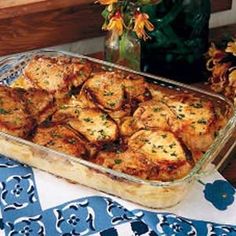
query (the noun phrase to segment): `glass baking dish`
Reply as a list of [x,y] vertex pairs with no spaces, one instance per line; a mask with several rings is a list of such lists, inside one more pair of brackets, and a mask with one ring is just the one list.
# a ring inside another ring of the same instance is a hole
[[224,97],[187,85],[156,76],[130,70],[130,69],[99,60],[80,55],[59,51],[49,51],[45,50],[6,57],[0,61],[0,84],[10,85],[14,81],[20,76],[24,68],[31,58],[37,55],[54,56],[60,56],[64,55],[73,57],[82,58],[98,65],[109,71],[116,69],[122,70],[128,73],[134,73],[145,77],[148,81],[170,89],[180,91],[183,93],[195,93],[212,101],[218,106],[227,110],[230,115],[227,123],[224,128],[220,131],[214,142],[193,168],[188,175],[183,178],[169,182],[155,181],[146,180],[112,170],[85,160],[56,151],[33,143],[29,141],[0,132],[0,153],[10,158],[67,179],[73,182],[82,184],[110,194],[112,194],[147,207],[156,208],[166,208],[178,204],[186,195],[195,180],[217,168],[224,162],[233,146],[232,141],[232,136],[235,130],[236,118],[236,112],[232,103]]

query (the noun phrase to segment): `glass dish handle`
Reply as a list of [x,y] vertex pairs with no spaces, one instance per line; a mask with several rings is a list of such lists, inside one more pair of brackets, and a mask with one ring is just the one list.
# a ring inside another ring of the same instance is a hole
[[[233,135],[233,139],[228,142],[232,143],[231,146],[230,145],[228,149],[224,154],[222,158],[221,158],[217,164],[212,163],[208,163],[205,169],[204,170],[200,170],[198,174],[196,176],[197,179],[199,179],[203,177],[211,174],[215,171],[219,170],[222,166],[225,161],[229,158],[230,154],[232,154],[235,149],[236,151],[236,141],[235,137],[236,135]],[[235,154],[236,156],[236,153]]]

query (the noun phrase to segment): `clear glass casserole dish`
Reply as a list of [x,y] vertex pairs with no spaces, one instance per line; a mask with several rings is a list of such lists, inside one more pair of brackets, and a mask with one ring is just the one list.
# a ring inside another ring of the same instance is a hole
[[186,85],[163,78],[143,73],[130,70],[126,68],[102,61],[84,56],[64,52],[54,51],[39,51],[36,52],[7,57],[0,61],[0,84],[9,85],[19,77],[26,65],[34,56],[38,55],[51,56],[55,57],[63,55],[85,59],[100,66],[105,70],[110,71],[118,69],[127,73],[132,73],[143,76],[147,81],[169,89],[175,91],[180,91],[183,93],[192,93],[211,101],[222,110],[227,110],[229,117],[227,124],[221,130],[210,147],[187,175],[183,178],[165,182],[163,181],[146,180],[110,169],[82,159],[38,145],[29,141],[1,132],[0,133],[0,153],[10,158],[56,175],[77,183],[85,185],[107,193],[112,194],[142,205],[153,208],[164,208],[172,206],[180,202],[186,195],[194,181],[210,171],[219,167],[225,160],[230,153],[233,146],[232,141],[232,136],[235,130],[236,118],[236,113],[233,104],[228,100],[218,95],[187,85]]

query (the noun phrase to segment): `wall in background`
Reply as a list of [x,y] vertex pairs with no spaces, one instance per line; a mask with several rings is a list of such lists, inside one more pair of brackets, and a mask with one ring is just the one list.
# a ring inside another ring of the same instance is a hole
[[[210,28],[214,28],[220,26],[222,26],[230,24],[236,24],[236,0],[232,0],[232,8],[233,9],[220,12],[212,13],[211,15],[210,24]],[[225,1],[223,0],[217,0],[220,1]]]

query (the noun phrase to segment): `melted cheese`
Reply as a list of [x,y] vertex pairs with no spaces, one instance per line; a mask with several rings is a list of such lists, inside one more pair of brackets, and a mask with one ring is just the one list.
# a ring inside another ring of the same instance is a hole
[[72,128],[73,128],[82,134],[91,142],[99,142],[114,141],[117,137],[118,133],[118,129],[116,125],[108,116],[108,115],[96,109],[82,109],[79,114],[77,119],[72,119],[68,121],[68,122]]
[[84,87],[88,90],[97,103],[101,105],[103,108],[111,110],[115,110],[120,109],[124,101],[124,89],[121,83],[122,81],[119,75],[115,74],[112,72],[107,72],[105,73],[98,73],[94,74],[92,78],[91,78],[86,82]]
[[155,131],[141,130],[134,134],[130,139],[128,145],[132,148],[140,152],[144,153],[153,161],[173,161],[186,160],[185,154],[183,149],[176,137],[170,132],[162,131],[161,130]]

